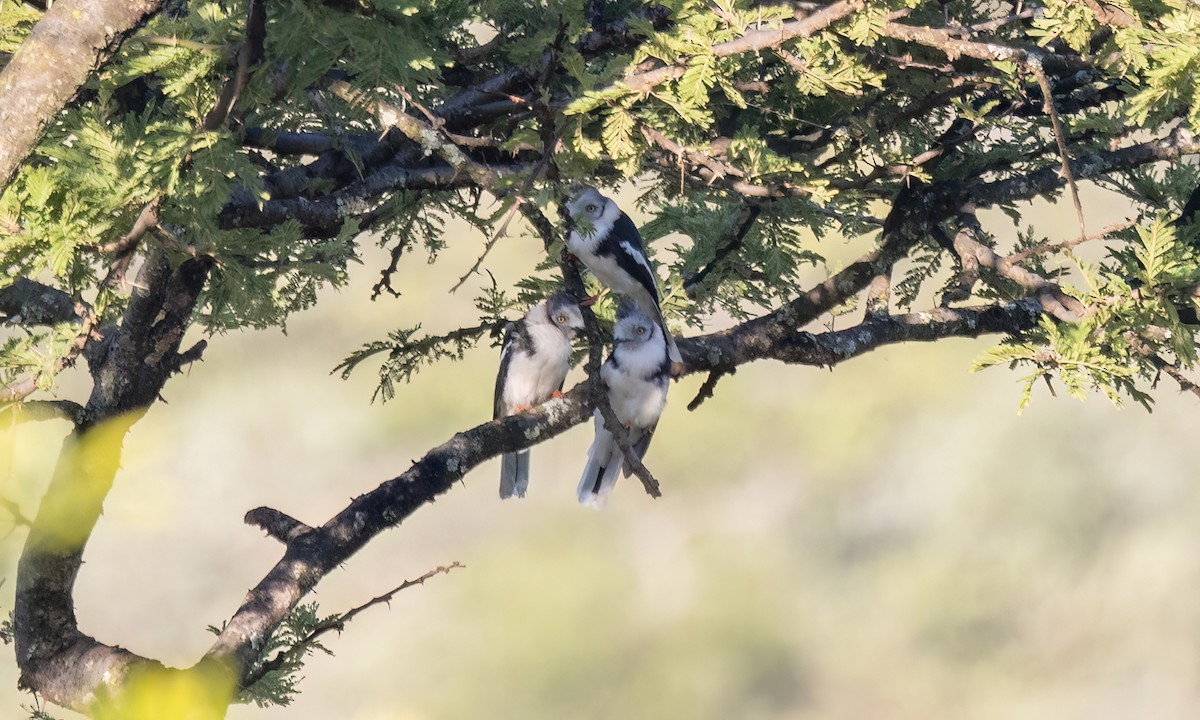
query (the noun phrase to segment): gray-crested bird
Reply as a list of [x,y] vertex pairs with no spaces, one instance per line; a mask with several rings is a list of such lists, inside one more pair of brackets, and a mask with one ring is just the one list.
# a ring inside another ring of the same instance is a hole
[[568,250],[577,257],[598,280],[616,294],[632,299],[644,313],[655,319],[661,328],[671,363],[681,363],[681,357],[675,343],[668,330],[660,308],[656,276],[646,256],[639,231],[630,218],[611,200],[594,188],[587,187],[565,206],[574,226],[566,239]]
[[[663,331],[659,323],[627,299],[619,307],[614,332],[613,352],[602,366],[600,375],[605,386],[609,403],[618,421],[628,429],[631,448],[640,460],[644,456],[666,403],[670,374],[670,363]],[[594,413],[595,435],[578,489],[580,503],[599,508],[604,508],[622,469],[626,477],[633,472],[621,448],[606,426],[601,412],[598,408]]]
[[[571,342],[578,330],[583,329],[583,318],[577,301],[567,292],[562,291],[534,305],[520,321],[509,323],[503,340],[494,396],[494,419],[524,411],[553,397],[560,395],[570,364],[572,349]],[[499,493],[501,498],[524,497],[528,489],[530,452],[528,448],[512,453],[502,455]]]

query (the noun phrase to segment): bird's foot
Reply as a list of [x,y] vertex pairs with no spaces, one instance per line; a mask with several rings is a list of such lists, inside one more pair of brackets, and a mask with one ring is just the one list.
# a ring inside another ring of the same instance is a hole
[[550,397],[554,399],[560,399],[564,397],[564,395],[560,390],[556,390],[551,393]]
[[533,405],[528,405],[516,404],[514,407],[514,414],[522,413],[532,409]]
[[589,307],[595,304],[598,300],[600,296],[598,295],[594,295],[586,297],[579,302],[580,307]]

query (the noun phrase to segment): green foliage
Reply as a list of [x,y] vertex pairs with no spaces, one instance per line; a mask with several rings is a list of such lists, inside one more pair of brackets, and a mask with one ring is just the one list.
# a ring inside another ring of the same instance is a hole
[[1200,31],[1200,8],[1187,2],[1177,1],[1166,3],[1170,10],[1140,29],[1127,31],[1131,37],[1123,43],[1123,49],[1132,51],[1132,45],[1139,40],[1142,48],[1151,48],[1144,56],[1137,49],[1129,53],[1132,58],[1126,77],[1138,85],[1141,89],[1131,100],[1128,114],[1135,123],[1145,123],[1152,118],[1162,120],[1178,112],[1181,107],[1188,108],[1187,116],[1192,127],[1200,127],[1200,108],[1195,107],[1200,95],[1200,87],[1196,80],[1200,65],[1200,46],[1195,39]]
[[1038,39],[1040,45],[1046,45],[1059,38],[1078,52],[1087,52],[1093,32],[1098,24],[1095,14],[1083,3],[1076,3],[1065,0],[1051,0],[1044,5],[1041,15],[1033,20],[1031,36]]
[[480,336],[494,326],[486,324],[472,328],[466,328],[435,336],[418,334],[421,328],[419,324],[411,328],[402,328],[389,332],[386,340],[368,342],[343,360],[333,371],[341,371],[342,378],[347,378],[360,363],[380,353],[387,354],[379,369],[379,384],[371,399],[380,398],[385,402],[395,397],[395,382],[408,382],[421,368],[444,359],[461,360],[466,351],[475,345]]
[[32,5],[21,3],[4,3],[0,8],[0,53],[13,54],[30,32],[42,14]]
[[[909,185],[998,182],[1058,165],[1060,153],[1027,62],[976,58],[930,42],[902,42],[891,37],[890,21],[936,29],[990,26],[951,38],[1028,48],[1036,44],[1095,69],[1053,76],[1073,159],[1197,122],[1200,8],[1185,0],[1106,3],[1132,22],[1105,22],[1087,3],[1047,0],[1029,23],[1012,21],[997,3],[936,4],[907,0],[870,2],[825,28],[750,52],[730,50],[750,34],[757,42],[798,17],[794,6],[735,0],[671,0],[652,24],[636,0],[602,3],[603,22],[625,20],[628,36],[598,48],[577,42],[591,30],[585,0],[548,0],[535,7],[517,0],[383,0],[371,3],[268,3],[265,60],[251,70],[230,118],[217,129],[204,129],[245,42],[247,0],[233,0],[159,14],[124,44],[55,123],[0,198],[0,264],[8,275],[42,278],[95,308],[101,325],[118,322],[129,298],[129,275],[100,287],[117,247],[146,207],[156,208],[159,225],[140,239],[136,254],[165,253],[176,263],[200,254],[214,261],[195,319],[206,332],[286,326],[291,313],[310,308],[324,288],[342,286],[366,231],[400,263],[421,248],[428,263],[438,262],[451,222],[467,221],[481,239],[497,237],[518,202],[532,204],[554,225],[561,196],[575,183],[635,181],[653,215],[642,231],[664,267],[661,284],[665,315],[698,329],[714,311],[745,319],[793,299],[811,283],[809,272],[829,255],[825,237],[872,237],[887,202]],[[1200,179],[1192,164],[1175,163],[1099,179],[1137,204],[1143,228],[1115,239],[1080,301],[1101,307],[1076,327],[1041,328],[1013,341],[1053,352],[1070,388],[1102,387],[1128,396],[1155,364],[1113,334],[1130,332],[1176,364],[1193,361],[1193,333],[1179,321],[1197,283],[1192,238],[1171,229],[1161,210],[1177,211]],[[435,155],[419,156],[380,119],[373,102],[380,99],[417,117],[504,71],[517,77],[488,98],[514,106],[464,129],[434,128],[482,166],[523,165],[489,191],[500,201],[496,213],[480,214],[483,190],[390,188],[366,193],[380,162],[419,172],[442,161]],[[523,308],[557,289],[558,236],[514,288],[489,288],[478,298],[479,324],[429,335],[417,319],[350,354],[336,370],[345,375],[368,360],[382,359],[377,397],[385,399],[432,361],[457,358]],[[67,326],[3,338],[0,381],[32,376],[47,390],[78,328]],[[893,295],[902,309],[958,283],[954,258],[930,239],[919,243],[896,268]],[[276,200],[349,202],[340,228],[315,231],[299,217],[258,227],[232,227],[224,214],[230,204]],[[7,4],[0,18],[0,52],[11,52],[39,15],[28,6]],[[1072,254],[1061,249],[1022,262],[1047,280],[1080,279]],[[985,267],[971,294],[975,300],[1012,300],[1029,290]],[[248,130],[312,138],[318,157],[248,144]],[[996,252],[1021,251],[1046,242],[1046,232],[1029,228]],[[353,102],[323,90],[329,77],[347,78],[356,91]],[[1025,228],[1025,206],[1003,201],[998,207]],[[761,210],[743,237],[737,237],[750,200]],[[1033,350],[1003,362],[1046,364]],[[377,157],[361,149],[380,136],[390,137]],[[956,121],[974,130],[966,139],[946,136]],[[1117,100],[1091,102],[1096,93],[1115,91]]]
[[1185,241],[1163,215],[1151,224],[1134,228],[1136,241],[1111,249],[1107,259],[1085,274],[1093,289],[1086,293],[1074,293],[1093,310],[1076,323],[1063,323],[1044,315],[1038,328],[988,351],[973,365],[974,370],[997,365],[1032,366],[1036,369],[1020,379],[1023,387],[1019,408],[1023,409],[1030,402],[1032,387],[1039,379],[1057,377],[1071,396],[1082,399],[1093,389],[1103,392],[1114,404],[1121,405],[1126,395],[1149,410],[1154,399],[1139,386],[1138,381],[1155,381],[1164,362],[1172,362],[1185,369],[1196,366],[1195,327],[1186,325],[1180,320],[1179,303],[1190,303],[1194,312],[1197,306],[1189,293],[1200,281],[1200,253],[1194,243],[1194,231]]
[[[318,651],[328,655],[334,654],[317,639],[309,636],[317,629],[328,625],[336,620],[336,615],[320,617],[318,603],[299,603],[292,609],[263,645],[251,669],[252,676],[260,672],[265,664],[270,663],[272,668],[264,673],[253,683],[235,694],[233,701],[242,704],[254,704],[260,708],[290,705],[298,692],[298,684],[303,679],[300,675],[307,657]],[[223,628],[209,625],[208,630],[215,635],[219,635]]]
[[51,390],[54,386],[54,379],[60,370],[59,359],[67,354],[78,334],[78,326],[67,323],[55,327],[49,331],[10,336],[0,346],[0,384],[7,384],[23,376],[34,375],[38,390]]

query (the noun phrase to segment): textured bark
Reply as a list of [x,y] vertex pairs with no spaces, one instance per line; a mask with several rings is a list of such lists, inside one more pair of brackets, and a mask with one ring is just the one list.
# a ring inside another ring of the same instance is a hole
[[16,278],[11,285],[0,289],[0,320],[24,326],[49,325],[80,320],[80,314],[76,304],[69,295],[61,290],[24,278]]
[[18,167],[41,138],[48,123],[73,98],[89,76],[118,46],[123,37],[161,9],[164,0],[58,0],[36,25],[30,37],[24,41],[0,76],[0,127],[4,128],[5,141],[0,143],[0,191],[6,186]]
[[209,261],[189,259],[173,271],[164,256],[148,259],[139,275],[135,292],[119,327],[103,329],[104,341],[90,344],[86,354],[95,385],[88,403],[78,414],[76,429],[65,443],[53,477],[39,507],[18,564],[13,626],[21,684],[62,706],[86,712],[100,686],[117,691],[128,669],[135,664],[157,665],[120,648],[100,643],[80,631],[74,612],[73,590],[85,547],[100,514],[119,465],[123,438],[182,363],[179,346],[208,273]]

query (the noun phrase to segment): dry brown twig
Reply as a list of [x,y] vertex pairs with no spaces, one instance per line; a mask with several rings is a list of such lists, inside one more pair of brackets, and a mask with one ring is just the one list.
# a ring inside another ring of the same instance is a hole
[[1006,257],[1005,262],[1011,265],[1017,265],[1032,257],[1048,253],[1057,252],[1063,250],[1070,250],[1082,244],[1102,239],[1110,235],[1134,226],[1138,223],[1131,221],[1119,223],[1114,223],[1091,235],[1060,242],[1048,242],[1027,248]]
[[341,632],[349,621],[367,609],[378,604],[389,603],[397,593],[417,585],[422,585],[431,578],[440,574],[447,574],[452,570],[466,567],[457,561],[441,566],[429,571],[417,578],[405,581],[387,592],[368,601],[346,612],[328,619],[320,624],[305,636],[264,663],[244,681],[243,687],[250,687],[270,672],[279,668],[288,658],[305,651],[320,636],[334,630]]

